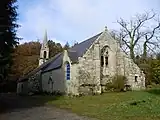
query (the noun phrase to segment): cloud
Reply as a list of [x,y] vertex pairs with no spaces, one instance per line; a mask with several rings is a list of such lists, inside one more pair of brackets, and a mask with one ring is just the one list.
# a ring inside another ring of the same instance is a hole
[[18,29],[18,35],[24,38],[25,39],[21,42],[35,40],[39,38],[39,39],[43,39],[44,30],[47,29],[49,38],[52,39],[57,42],[62,42],[60,43],[64,44],[68,41],[72,44],[75,40],[79,42],[83,40],[89,36],[91,36],[103,30],[105,25],[107,25],[109,29],[117,29],[118,27],[114,22],[120,17],[122,17],[126,19],[128,19],[133,15],[138,12],[143,12],[144,10],[148,10],[153,9],[151,8],[155,6],[149,6],[147,1],[145,0],[141,0],[141,2],[138,0],[130,0],[132,1],[124,0],[103,0],[99,1],[95,0],[36,0],[33,2],[26,1],[24,0],[23,2],[19,3],[20,11],[19,9],[20,14],[20,18],[19,23],[22,27]]

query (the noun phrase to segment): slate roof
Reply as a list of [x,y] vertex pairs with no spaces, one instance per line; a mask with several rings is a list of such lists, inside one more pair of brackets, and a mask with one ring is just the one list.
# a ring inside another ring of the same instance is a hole
[[[74,46],[68,50],[68,54],[72,62],[76,62],[78,61],[78,57],[82,57],[83,55],[86,51],[92,44],[102,33],[102,32],[98,34],[78,44]],[[59,58],[58,58],[54,61],[46,68],[42,71],[44,72],[55,69],[61,66],[62,64],[63,55],[60,55]]]
[[[92,44],[102,33],[102,32],[98,34],[80,43],[76,45],[69,49],[69,51],[73,51],[77,52],[77,56],[79,57],[83,57],[82,56],[86,51]],[[71,57],[72,57],[72,56],[71,55]]]
[[53,60],[52,60],[48,66],[44,68],[42,72],[44,72],[54,69],[61,67],[63,60],[63,53],[60,54],[60,55]]
[[24,81],[30,77],[31,76],[35,74],[39,71],[42,70],[43,72],[43,68],[44,69],[50,65],[51,62],[52,64],[52,60],[53,61],[63,53],[59,53],[53,57],[43,64],[32,71],[21,77],[18,81]]
[[[82,57],[83,55],[89,48],[93,43],[102,33],[102,32],[98,34],[78,44],[74,46],[68,50],[68,54],[72,62],[76,62],[78,61],[78,57]],[[61,67],[63,60],[63,53],[60,53],[56,55],[45,63],[43,64],[39,67],[34,70],[20,79],[20,81],[22,81],[33,75],[39,71],[42,70],[42,72],[46,72],[57,68]]]
[[75,51],[68,51],[68,55],[72,62],[74,63],[78,61],[78,53]]

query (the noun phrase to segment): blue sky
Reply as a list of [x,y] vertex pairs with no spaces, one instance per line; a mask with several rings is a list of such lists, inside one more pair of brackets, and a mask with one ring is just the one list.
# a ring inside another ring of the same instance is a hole
[[75,41],[80,42],[89,37],[102,31],[106,25],[110,29],[118,29],[118,25],[116,22],[117,19],[121,17],[127,20],[137,13],[142,13],[145,11],[149,11],[152,9],[160,14],[160,0],[18,0],[19,10],[18,8],[19,18],[18,23],[22,26],[18,30],[18,36],[23,38],[20,43],[32,41],[36,41],[38,39],[42,41],[45,29],[47,29],[49,39],[51,39],[64,45],[68,41],[71,45]]

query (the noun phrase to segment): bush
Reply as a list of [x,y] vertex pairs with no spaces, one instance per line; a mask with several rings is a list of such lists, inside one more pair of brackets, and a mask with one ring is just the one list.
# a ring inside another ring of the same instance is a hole
[[144,60],[137,65],[142,69],[140,70],[144,71],[146,78],[145,83],[146,81],[146,86],[149,85],[148,87],[152,87],[152,83],[159,84],[160,84],[160,60],[159,59],[147,58],[144,62]]
[[153,88],[160,88],[160,84],[156,84],[152,82],[149,86],[148,84],[147,87],[148,89]]
[[152,82],[154,82],[156,84],[160,84],[160,61],[158,60],[152,60],[152,65],[151,63],[152,69]]
[[112,80],[113,84],[113,88],[116,90],[120,91],[124,91],[125,87],[126,79],[126,77],[121,75],[115,75]]
[[116,75],[112,78],[111,82],[112,80],[112,82],[106,84],[107,90],[114,91],[124,91],[125,90],[126,78],[125,76],[120,75]]
[[105,87],[105,91],[114,91],[113,83],[112,82],[108,82]]

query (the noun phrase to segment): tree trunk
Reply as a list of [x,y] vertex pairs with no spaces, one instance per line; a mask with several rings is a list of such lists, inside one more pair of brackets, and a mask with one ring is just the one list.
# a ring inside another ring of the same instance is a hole
[[147,42],[144,42],[143,47],[143,59],[146,59],[147,57]]
[[132,58],[134,62],[135,61],[134,48],[134,46],[131,46],[130,49],[130,54],[131,60]]

